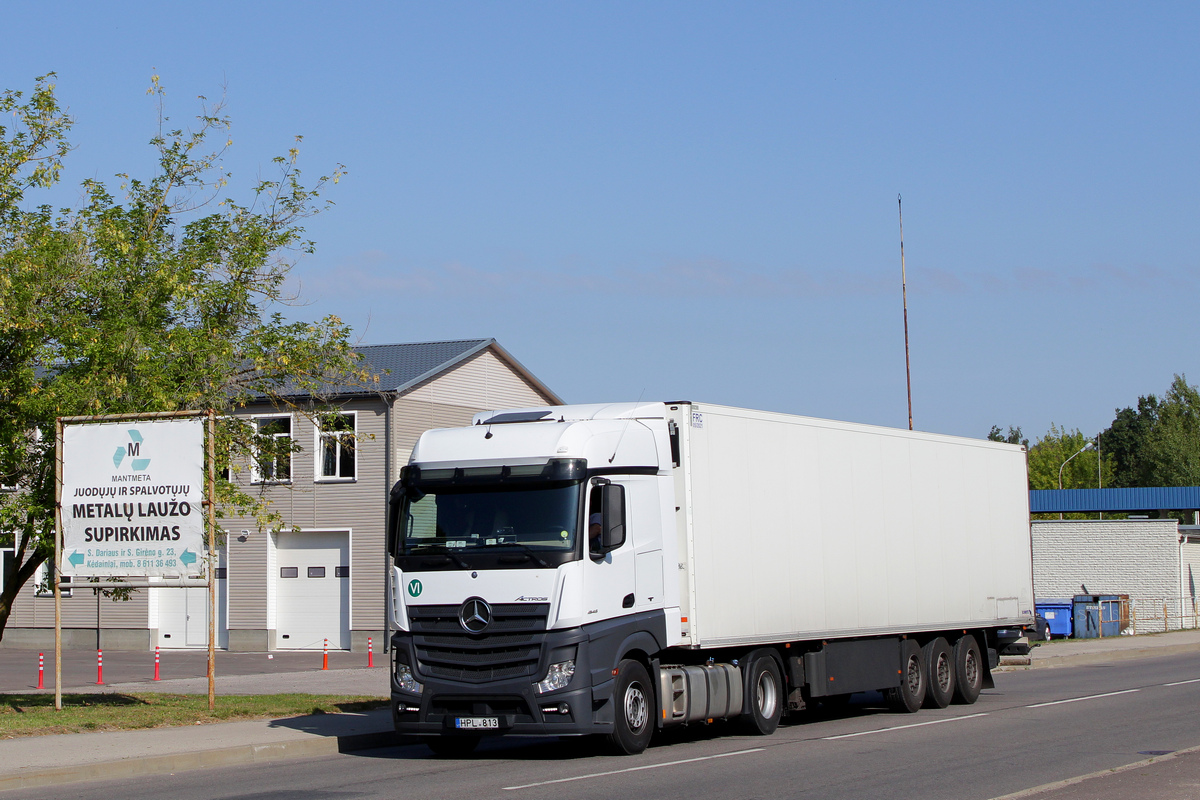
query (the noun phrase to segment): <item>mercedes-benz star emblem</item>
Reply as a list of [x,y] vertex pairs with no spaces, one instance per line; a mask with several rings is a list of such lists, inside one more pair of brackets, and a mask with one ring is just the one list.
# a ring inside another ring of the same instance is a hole
[[471,598],[464,602],[459,611],[459,621],[464,630],[472,634],[478,634],[484,632],[492,621],[492,612],[488,603],[480,598]]

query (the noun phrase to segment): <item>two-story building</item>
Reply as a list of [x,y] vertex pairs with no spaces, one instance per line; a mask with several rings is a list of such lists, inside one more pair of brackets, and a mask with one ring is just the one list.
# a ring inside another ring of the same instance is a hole
[[[339,387],[321,401],[336,410],[315,423],[308,415],[262,403],[239,409],[238,415],[251,419],[260,434],[288,438],[300,447],[296,452],[255,460],[232,476],[248,491],[261,494],[286,523],[278,532],[261,529],[255,520],[224,516],[218,523],[225,533],[218,552],[218,646],[243,651],[322,648],[365,650],[368,636],[381,648],[386,629],[387,558],[385,530],[387,495],[422,431],[469,424],[475,412],[499,408],[558,404],[563,401],[492,339],[359,346],[366,367],[380,378],[377,387]],[[128,602],[100,598],[80,583],[63,600],[64,647],[127,649],[207,646],[208,601],[206,588],[150,588],[136,591]],[[11,647],[49,647],[53,640],[53,599],[32,582],[18,596],[2,644]],[[298,407],[311,402],[307,397],[294,397]]]

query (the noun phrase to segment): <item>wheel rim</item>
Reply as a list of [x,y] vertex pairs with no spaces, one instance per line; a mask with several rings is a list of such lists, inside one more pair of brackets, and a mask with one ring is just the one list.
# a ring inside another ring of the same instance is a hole
[[640,684],[633,682],[627,687],[624,697],[624,703],[625,717],[631,731],[637,734],[644,728],[648,720],[648,708],[645,695]]
[[975,687],[979,682],[979,664],[976,654],[973,650],[968,649],[965,655],[964,662],[964,675],[969,686]]
[[953,670],[949,656],[945,653],[940,653],[936,662],[936,678],[940,691],[947,694],[951,690]]
[[921,673],[920,660],[918,656],[914,655],[909,658],[906,678],[909,694],[915,697],[921,689]]
[[774,677],[769,671],[764,669],[760,674],[757,684],[757,705],[760,715],[765,719],[771,719],[775,714],[778,704],[778,688]]

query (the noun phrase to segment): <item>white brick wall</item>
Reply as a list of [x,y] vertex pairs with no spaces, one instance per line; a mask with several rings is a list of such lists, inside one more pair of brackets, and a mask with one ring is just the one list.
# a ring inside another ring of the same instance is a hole
[[1181,594],[1180,578],[1181,570],[1177,522],[1173,520],[1084,520],[1080,521],[1036,520],[1031,523],[1034,589],[1037,600],[1065,598],[1081,593],[1081,584],[1086,585],[1090,594],[1126,594],[1135,599],[1178,599]]

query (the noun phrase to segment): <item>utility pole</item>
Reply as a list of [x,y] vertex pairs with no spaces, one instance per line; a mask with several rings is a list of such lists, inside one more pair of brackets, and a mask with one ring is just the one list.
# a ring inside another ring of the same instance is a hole
[[907,314],[906,287],[906,273],[904,251],[902,211],[902,197],[898,193],[898,206],[900,229],[900,250],[902,269],[902,294],[904,329],[906,376],[908,411],[908,423],[909,431],[913,430],[913,420],[911,394],[911,383],[909,353],[909,338]]

